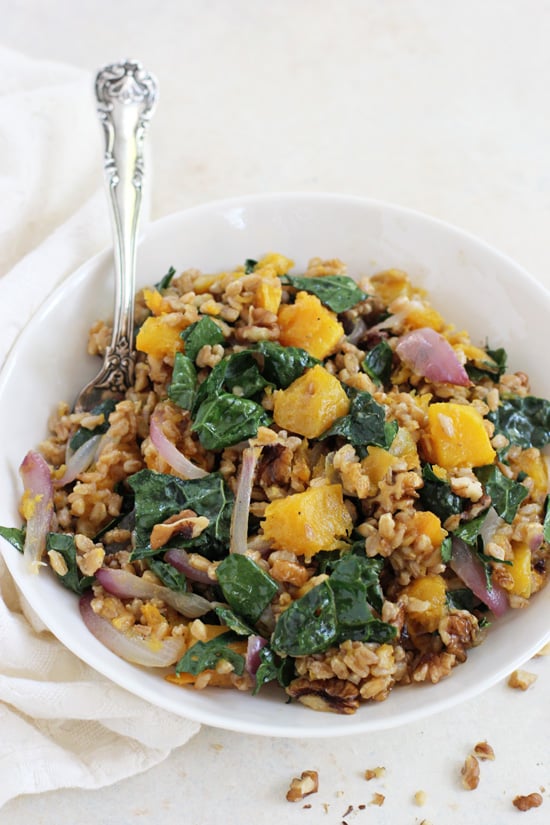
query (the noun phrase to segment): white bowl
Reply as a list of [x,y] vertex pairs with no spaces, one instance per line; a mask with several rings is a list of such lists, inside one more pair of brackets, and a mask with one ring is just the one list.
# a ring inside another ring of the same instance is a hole
[[[474,341],[508,349],[510,369],[522,369],[531,376],[533,394],[550,397],[550,377],[544,357],[550,305],[550,295],[515,263],[477,239],[449,225],[405,209],[365,199],[333,195],[277,194],[228,200],[204,205],[160,220],[146,228],[138,253],[138,286],[156,283],[172,264],[179,271],[191,267],[215,272],[275,250],[293,258],[299,271],[313,256],[338,257],[348,263],[350,274],[361,276],[394,266],[406,270],[415,281],[427,289],[436,307],[459,328],[468,328]],[[465,700],[503,678],[533,654],[550,638],[550,587],[535,596],[526,611],[511,611],[492,625],[485,643],[470,652],[468,660],[439,684],[395,688],[386,702],[363,705],[353,716],[317,713],[296,703],[286,705],[284,691],[266,688],[256,697],[228,690],[193,691],[169,684],[157,675],[122,661],[93,638],[80,619],[77,598],[61,587],[47,571],[38,576],[28,575],[19,552],[2,540],[2,551],[9,568],[26,599],[57,638],[84,661],[116,683],[156,705],[205,724],[243,732],[290,737],[319,737],[353,734],[399,725]],[[86,355],[87,330],[95,319],[110,317],[112,296],[111,255],[106,251],[85,264],[56,292],[22,333],[0,376],[1,473],[3,477],[0,524],[20,525],[17,504],[21,491],[18,467],[25,453],[46,435],[46,419],[59,400],[72,401],[79,387],[96,372],[97,363]]]

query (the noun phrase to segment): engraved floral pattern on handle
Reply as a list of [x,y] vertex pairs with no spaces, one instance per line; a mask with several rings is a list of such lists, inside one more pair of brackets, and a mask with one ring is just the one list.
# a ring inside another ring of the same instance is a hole
[[114,237],[115,293],[112,339],[106,351],[103,365],[98,375],[82,390],[75,403],[75,410],[89,410],[107,395],[123,396],[125,391],[133,382],[135,355],[133,344],[136,238],[141,205],[144,171],[144,158],[143,149],[145,132],[157,101],[157,86],[155,78],[136,61],[127,60],[106,66],[96,75],[95,88],[99,117],[103,127],[105,141],[104,168]]

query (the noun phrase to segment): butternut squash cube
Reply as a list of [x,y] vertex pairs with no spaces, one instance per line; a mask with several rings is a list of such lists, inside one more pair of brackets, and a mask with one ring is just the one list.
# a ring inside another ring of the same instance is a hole
[[526,473],[533,481],[533,488],[535,492],[543,496],[547,495],[549,487],[548,470],[545,458],[536,448],[531,448],[521,452],[516,461],[519,469]]
[[481,415],[474,407],[451,402],[433,403],[428,409],[428,435],[423,444],[428,460],[446,469],[457,467],[478,467],[493,463],[496,455],[492,446]]
[[429,327],[439,332],[444,328],[444,321],[442,317],[434,308],[429,305],[421,303],[417,301],[411,301],[410,307],[405,316],[405,322],[409,328],[417,329],[425,327]]
[[265,537],[275,549],[292,551],[304,557],[307,564],[318,551],[336,549],[340,543],[351,531],[353,525],[351,516],[344,502],[342,486],[338,484],[311,487],[302,493],[298,493],[270,502],[265,511],[265,519],[262,524]]
[[256,291],[255,298],[255,305],[277,315],[280,305],[282,293],[282,286],[279,278],[263,278]]
[[370,278],[371,290],[384,301],[388,305],[396,298],[402,295],[409,297],[412,295],[412,287],[408,276],[404,271],[397,269],[389,269],[376,274]]
[[362,460],[361,464],[364,471],[368,474],[371,487],[369,491],[369,495],[376,495],[380,483],[384,478],[391,467],[399,462],[398,457],[394,455],[389,451],[377,446],[372,445],[368,447],[367,456]]
[[183,351],[184,343],[179,334],[185,326],[181,323],[173,324],[173,315],[161,315],[159,316],[149,316],[142,325],[136,338],[136,349],[149,355],[161,359],[167,356],[173,356],[176,351]]
[[279,427],[309,438],[318,437],[334,423],[336,419],[347,414],[350,406],[349,400],[339,380],[319,364],[308,370],[285,389],[277,391],[274,395],[273,417],[275,422]]
[[526,598],[531,597],[531,552],[527,543],[519,541],[512,541],[513,557],[513,565],[508,568],[513,580],[513,586],[510,592],[519,596]]
[[278,314],[278,321],[280,329],[280,341],[283,345],[300,347],[306,350],[312,356],[321,360],[333,353],[344,334],[344,329],[338,321],[335,313],[325,307],[317,297],[302,291],[297,294],[295,304],[286,304],[280,307]]
[[413,524],[419,534],[427,535],[430,540],[433,547],[436,548],[440,546],[448,533],[442,526],[439,517],[430,511],[415,511],[413,518]]
[[167,302],[159,291],[155,289],[143,288],[143,294],[144,302],[153,315],[157,316],[172,311],[171,305]]
[[404,460],[408,470],[418,468],[420,463],[418,453],[417,446],[410,432],[405,427],[400,427],[389,449],[390,454]]
[[440,575],[428,575],[414,580],[405,588],[404,593],[408,596],[407,615],[414,624],[413,632],[433,633],[437,628],[446,611],[446,586],[445,581]]

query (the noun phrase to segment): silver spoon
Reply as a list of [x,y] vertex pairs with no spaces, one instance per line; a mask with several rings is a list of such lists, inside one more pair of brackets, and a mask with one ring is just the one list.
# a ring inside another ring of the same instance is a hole
[[104,167],[113,232],[115,283],[112,341],[106,350],[103,365],[99,372],[80,392],[74,404],[75,412],[89,411],[106,398],[121,399],[133,382],[135,359],[133,336],[135,284],[136,240],[141,205],[144,170],[143,148],[145,131],[153,112],[157,97],[157,82],[137,61],[128,61],[107,65],[97,73],[95,84],[95,91],[98,104],[98,114],[104,129],[105,144]]

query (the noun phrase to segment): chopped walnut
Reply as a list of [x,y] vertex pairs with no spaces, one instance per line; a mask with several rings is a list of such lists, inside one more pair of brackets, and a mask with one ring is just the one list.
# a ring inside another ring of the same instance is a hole
[[368,781],[375,778],[379,778],[385,775],[386,771],[385,767],[379,766],[373,769],[367,769],[365,772],[365,779]]
[[299,700],[303,704],[314,710],[350,714],[354,713],[359,705],[359,692],[356,686],[350,682],[334,678],[311,680],[300,677],[292,681],[286,689],[288,695]]
[[472,755],[468,755],[461,770],[463,787],[467,790],[473,790],[477,788],[479,783],[479,763],[476,757]]
[[378,793],[374,793],[370,804],[373,805],[379,806],[379,807],[383,805],[385,801],[385,796],[382,794]]
[[420,806],[424,806],[426,803],[427,799],[427,795],[425,791],[424,790],[420,790],[415,793],[414,798],[416,805]]
[[518,669],[511,674],[508,681],[509,686],[516,689],[526,690],[537,680],[537,675],[521,669]]
[[291,802],[299,801],[305,797],[318,791],[318,773],[315,771],[307,770],[302,772],[301,776],[293,778],[288,791],[286,795],[286,799]]
[[484,761],[491,760],[489,761],[494,761],[495,757],[494,751],[492,747],[485,741],[476,744],[473,750],[473,755],[477,757],[477,759]]
[[154,551],[166,545],[171,538],[175,535],[181,535],[185,540],[196,538],[208,527],[209,521],[207,517],[197,515],[193,510],[186,509],[172,516],[162,523],[155,525],[151,533],[151,546]]
[[526,811],[538,807],[542,804],[543,800],[542,796],[538,793],[532,793],[528,795],[518,795],[513,800],[513,804],[519,811]]

